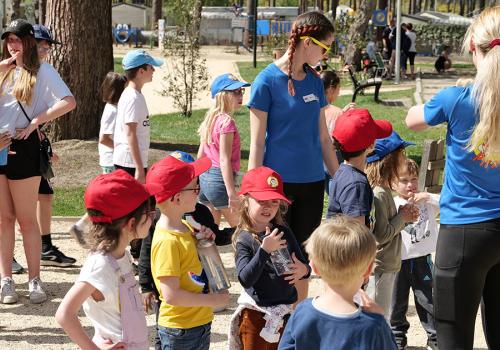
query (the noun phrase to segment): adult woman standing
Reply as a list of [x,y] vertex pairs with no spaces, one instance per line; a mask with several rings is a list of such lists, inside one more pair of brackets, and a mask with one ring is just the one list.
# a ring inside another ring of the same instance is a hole
[[411,108],[406,119],[407,126],[416,131],[432,126],[447,122],[447,147],[445,181],[441,196],[441,224],[437,247],[436,258],[434,296],[436,325],[439,349],[472,349],[474,337],[474,325],[478,307],[481,301],[482,307],[483,325],[489,349],[500,349],[500,302],[498,298],[500,294],[500,191],[498,184],[500,173],[500,102],[500,6],[485,10],[477,17],[469,28],[464,41],[464,49],[471,52],[477,71],[474,84],[463,87],[450,87],[440,92],[424,105]]
[[[0,167],[0,262],[1,288],[0,303],[15,303],[18,299],[11,271],[14,243],[14,225],[17,218],[22,235],[29,273],[29,298],[32,303],[41,303],[47,299],[40,280],[40,265],[41,243],[36,214],[36,206],[40,181],[39,161],[40,143],[37,131],[38,126],[59,117],[75,108],[77,104],[71,93],[52,66],[46,63],[40,63],[32,25],[23,20],[13,20],[0,37],[3,41],[3,60],[0,64],[0,116],[9,126],[11,135],[15,134],[10,148],[11,152],[8,157],[7,165]],[[15,62],[15,67],[11,64]]]
[[[310,66],[315,65],[327,55],[333,39],[334,26],[324,15],[317,12],[310,12],[298,16],[293,24],[288,48],[284,56],[268,66],[258,75],[252,85],[250,100],[248,104],[250,111],[251,142],[250,146],[249,170],[264,164],[277,172],[283,177],[285,194],[292,202],[286,216],[287,222],[301,245],[321,222],[323,203],[324,177],[323,161],[332,176],[338,166],[331,140],[328,134],[325,118],[326,101],[322,81]],[[299,294],[299,301],[307,296],[307,281],[300,281],[297,287]]]

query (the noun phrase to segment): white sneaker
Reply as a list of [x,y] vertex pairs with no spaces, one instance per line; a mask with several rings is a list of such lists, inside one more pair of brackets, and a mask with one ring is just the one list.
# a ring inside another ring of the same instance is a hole
[[18,300],[18,296],[15,290],[15,283],[12,278],[8,277],[4,277],[1,281],[1,293],[0,302],[4,304],[12,304],[17,302]]
[[43,288],[42,282],[41,281],[39,277],[36,277],[29,281],[29,294],[30,302],[36,304],[41,303],[47,300],[47,296]]

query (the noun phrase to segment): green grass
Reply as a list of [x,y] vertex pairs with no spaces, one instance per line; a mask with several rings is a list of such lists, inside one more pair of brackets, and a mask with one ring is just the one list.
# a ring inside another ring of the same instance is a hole
[[114,57],[114,72],[118,73],[123,74],[123,68],[121,63],[122,61],[122,57]]
[[53,209],[53,216],[81,216],[85,211],[83,199],[85,187],[57,187],[56,191],[56,195],[54,196]]

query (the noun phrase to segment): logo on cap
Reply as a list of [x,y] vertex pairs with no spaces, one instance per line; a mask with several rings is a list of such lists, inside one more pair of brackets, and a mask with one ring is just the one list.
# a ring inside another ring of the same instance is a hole
[[279,182],[277,178],[273,176],[269,176],[267,179],[267,183],[270,187],[275,188],[277,188],[279,186]]

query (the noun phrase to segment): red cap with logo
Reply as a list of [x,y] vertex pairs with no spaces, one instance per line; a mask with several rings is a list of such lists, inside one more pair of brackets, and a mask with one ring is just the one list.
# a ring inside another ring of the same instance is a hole
[[87,187],[84,196],[84,200],[86,208],[96,210],[102,213],[102,216],[90,216],[91,221],[97,223],[110,223],[117,219],[122,218],[136,209],[151,196],[162,188],[153,184],[145,185],[141,184],[133,177],[124,170],[117,170],[109,174],[103,174],[98,176],[91,181]]
[[376,139],[388,137],[392,131],[392,124],[387,120],[374,120],[367,109],[355,109],[350,109],[340,115],[335,122],[335,126],[332,132],[332,136],[342,145],[343,151],[348,152],[356,152],[366,149],[375,142]]
[[243,177],[239,194],[240,195],[248,194],[256,200],[283,200],[289,204],[292,202],[284,195],[283,186],[283,182],[280,175],[272,169],[264,166],[260,166],[247,172]]
[[191,163],[186,163],[172,156],[167,156],[152,165],[146,176],[146,184],[152,184],[160,186],[161,190],[155,193],[155,196],[157,203],[163,202],[178,193],[194,179],[211,167],[211,160],[207,157],[201,158]]

